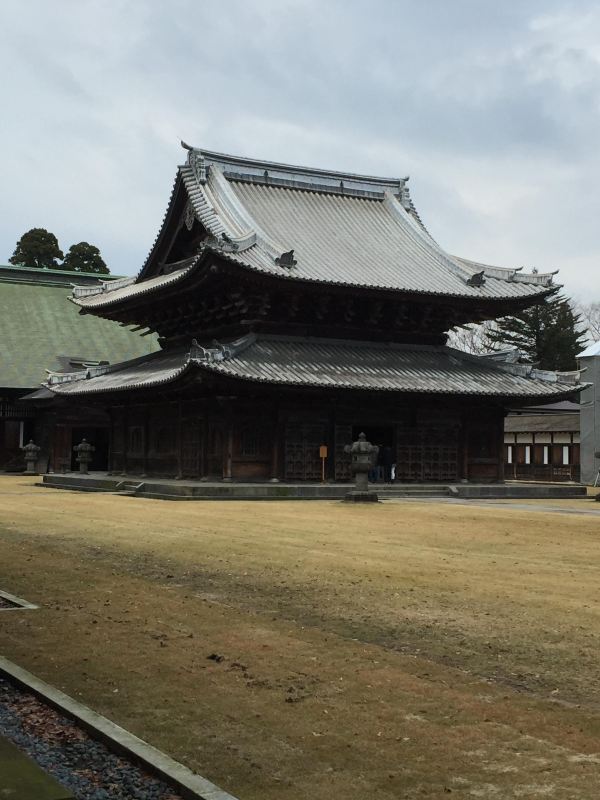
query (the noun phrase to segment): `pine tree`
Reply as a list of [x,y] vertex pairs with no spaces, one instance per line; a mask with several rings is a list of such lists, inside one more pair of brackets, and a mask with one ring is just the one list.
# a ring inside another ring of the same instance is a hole
[[510,347],[517,347],[526,354],[527,358],[541,369],[563,371],[575,370],[576,366],[576,356],[584,348],[585,334],[579,327],[581,323],[581,315],[574,312],[568,299],[558,293],[558,288],[541,303],[512,316],[502,318],[496,321],[496,326],[488,332],[487,338],[491,349],[498,350]]
[[70,270],[78,272],[90,272],[100,274],[109,274],[109,270],[106,264],[102,258],[98,248],[86,242],[81,242],[71,246],[63,262],[62,268],[66,270]]
[[59,267],[56,259],[63,259],[63,254],[59,246],[56,236],[43,228],[35,228],[26,232],[17,243],[15,250],[9,261],[12,264],[30,267],[55,269]]

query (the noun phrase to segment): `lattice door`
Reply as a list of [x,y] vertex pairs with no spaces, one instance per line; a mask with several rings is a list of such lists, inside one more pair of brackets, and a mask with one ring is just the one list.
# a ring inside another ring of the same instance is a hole
[[352,444],[352,425],[335,425],[335,480],[338,481],[350,480],[352,476],[351,469],[351,455],[343,450],[346,445]]
[[208,475],[221,478],[223,475],[223,453],[224,431],[223,423],[213,423],[209,426],[208,435],[207,470]]
[[396,481],[453,481],[458,479],[458,429],[455,425],[447,428],[426,428],[398,429],[396,453]]
[[319,446],[325,442],[325,424],[291,423],[286,426],[285,449],[285,479],[290,481],[297,480],[321,480],[321,463],[319,455]]
[[182,437],[182,473],[184,477],[197,477],[200,473],[200,460],[202,441],[202,422],[199,420],[193,420],[184,422]]

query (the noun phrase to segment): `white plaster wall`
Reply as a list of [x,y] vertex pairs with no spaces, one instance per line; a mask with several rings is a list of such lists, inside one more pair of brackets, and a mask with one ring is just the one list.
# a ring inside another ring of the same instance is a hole
[[580,398],[581,408],[580,414],[581,434],[581,448],[580,452],[581,464],[581,482],[589,485],[593,484],[600,466],[600,458],[596,458],[594,453],[600,451],[600,355],[593,355],[579,359],[580,368],[587,370],[582,374],[582,381],[594,384],[581,392]]

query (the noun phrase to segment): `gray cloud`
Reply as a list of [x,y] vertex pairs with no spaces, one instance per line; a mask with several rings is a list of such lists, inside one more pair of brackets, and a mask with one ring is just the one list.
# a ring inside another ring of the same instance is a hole
[[597,268],[600,160],[597,144],[600,108],[600,11],[593,0],[526,0],[515,4],[484,0],[429,0],[425,4],[398,0],[225,0],[161,2],[157,0],[77,0],[4,2],[0,13],[5,45],[0,52],[4,81],[2,88],[3,211],[0,217],[0,262],[8,259],[21,232],[35,225],[53,229],[64,247],[83,238],[99,245],[114,271],[132,275],[143,262],[164,213],[177,163],[183,159],[178,138],[211,148],[269,159],[389,175],[411,174],[412,195],[432,233],[449,250],[492,263],[558,268],[569,292],[600,299],[600,273]]

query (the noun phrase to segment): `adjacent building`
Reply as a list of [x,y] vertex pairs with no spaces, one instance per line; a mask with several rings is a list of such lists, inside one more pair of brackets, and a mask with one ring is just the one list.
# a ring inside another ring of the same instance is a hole
[[590,485],[600,482],[600,342],[595,342],[586,348],[578,357],[580,366],[583,371],[587,385],[581,394],[581,482]]
[[397,481],[502,480],[504,472],[504,417],[507,409],[571,398],[581,388],[576,374],[549,373],[506,360],[475,357],[446,346],[446,332],[454,326],[504,316],[542,301],[552,289],[552,276],[490,266],[447,254],[429,234],[411,199],[406,178],[379,178],[264,162],[187,147],[187,162],[179,167],[162,227],[138,277],[73,289],[73,299],[84,319],[157,335],[161,350],[121,363],[89,365],[82,371],[52,373],[44,391],[68,409],[93,408],[109,413],[109,468],[118,473],[230,480],[320,480],[322,453],[326,452],[326,476],[333,481],[350,479],[349,457],[344,449],[362,430],[373,443],[392,449]]
[[505,479],[539,481],[578,482],[580,478],[580,407],[578,403],[564,401],[538,407],[534,406],[509,413],[505,420]]
[[81,317],[76,306],[69,300],[75,283],[100,290],[111,283],[112,277],[98,275],[18,266],[0,266],[0,469],[21,469],[23,465],[21,447],[30,437],[43,446],[40,463],[53,468],[71,467],[72,440],[88,435],[97,443],[99,463],[107,458],[108,440],[107,416],[97,408],[89,409],[83,404],[67,409],[55,401],[47,412],[44,403],[37,406],[21,399],[48,379],[48,368],[58,375],[149,354],[158,348],[155,336],[141,337],[118,325],[94,316]]

